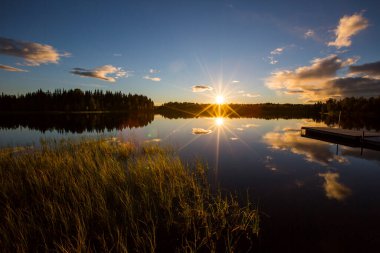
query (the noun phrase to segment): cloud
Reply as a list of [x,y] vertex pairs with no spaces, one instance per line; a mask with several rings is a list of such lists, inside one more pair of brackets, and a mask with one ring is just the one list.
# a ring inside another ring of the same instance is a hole
[[150,70],[149,68],[149,73],[152,74],[156,74],[160,72],[160,71],[152,68]]
[[[286,94],[294,94],[298,95],[303,99],[307,101],[313,101],[324,100],[332,96],[344,96],[349,93],[351,94],[355,91],[359,91],[357,86],[352,92],[348,92],[353,86],[345,88],[341,84],[345,78],[337,78],[337,71],[354,63],[358,60],[358,57],[354,57],[343,60],[336,55],[332,54],[324,58],[317,58],[311,61],[311,65],[299,67],[293,70],[284,70],[273,72],[270,77],[266,81],[266,85],[271,89],[282,91]],[[355,81],[357,85],[364,85],[364,82],[359,83],[358,80],[346,80],[346,82]]]
[[339,175],[340,174],[336,173],[326,172],[328,173],[320,173],[319,176],[325,179],[324,188],[326,193],[326,197],[330,199],[335,199],[339,201],[343,200],[350,195],[351,195],[351,191],[349,188],[342,184],[338,182]]
[[266,133],[263,137],[263,141],[271,148],[277,150],[288,150],[293,153],[303,156],[306,161],[317,163],[323,166],[327,166],[334,161],[340,163],[347,163],[348,161],[343,157],[335,155],[330,149],[330,145],[329,144],[302,137],[300,136],[299,131],[287,131],[283,132],[270,132]]
[[61,57],[65,57],[70,56],[70,53],[65,52],[60,54],[56,49],[49,45],[36,43],[34,42],[30,42],[20,41],[2,37],[0,37],[0,54],[8,55],[23,58],[25,62],[23,64],[30,66],[38,66],[41,64],[47,64],[52,63],[57,64]]
[[246,93],[242,95],[246,97],[253,98],[260,97],[261,95],[260,94]]
[[283,48],[277,48],[270,52],[271,55],[277,55],[282,54],[285,48],[286,47],[281,47]]
[[351,16],[347,16],[347,15],[344,16],[340,19],[339,24],[335,31],[336,38],[335,41],[328,42],[328,46],[334,46],[338,48],[345,47],[349,47],[351,44],[351,37],[357,34],[362,30],[366,29],[368,26],[368,20],[362,16],[362,13],[358,13],[360,14],[355,14]]
[[242,94],[246,92],[244,90],[240,90],[236,92],[239,94]]
[[4,65],[0,65],[0,69],[7,71],[14,72],[28,72],[27,70],[16,68],[10,66]]
[[275,55],[279,55],[282,54],[285,48],[286,47],[281,47],[277,48],[273,50],[270,52],[270,56],[268,56],[269,61],[270,59],[270,64],[277,64],[278,62],[279,61],[275,59]]
[[113,56],[117,57],[121,57],[123,55],[119,53],[114,53]]
[[368,75],[372,77],[380,77],[380,61],[376,61],[378,62],[369,63],[361,65],[354,66],[350,66],[349,69],[349,73],[353,74],[357,74]]
[[160,82],[161,80],[161,78],[159,77],[152,77],[148,75],[147,75],[143,77],[143,79],[150,80],[156,82]]
[[347,77],[343,78],[338,78],[331,80],[327,82],[327,86],[330,86],[330,91],[331,89],[330,95],[335,94],[339,94],[346,97],[356,96],[360,95],[361,96],[372,96],[380,94],[380,79],[377,79],[365,77]]
[[306,39],[315,37],[315,33],[312,29],[308,29],[304,34],[304,38],[306,38]]
[[241,81],[237,80],[233,80],[232,83],[239,83]]
[[214,89],[210,86],[206,85],[194,85],[196,86],[192,86],[192,91],[195,92],[199,92],[210,91]]
[[192,134],[197,135],[204,135],[212,133],[212,130],[209,130],[201,128],[193,128],[192,130]]
[[[124,77],[128,77],[128,72],[123,70],[119,67],[115,67],[111,65],[106,65],[98,67],[97,67],[93,69],[75,68],[72,69],[71,73],[74,74],[84,77],[90,77],[99,79],[111,82],[115,82],[117,78]],[[113,74],[113,76],[107,76],[111,74]]]

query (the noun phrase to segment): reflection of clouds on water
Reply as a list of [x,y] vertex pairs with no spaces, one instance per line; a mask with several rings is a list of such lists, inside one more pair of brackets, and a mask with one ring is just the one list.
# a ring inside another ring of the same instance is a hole
[[240,128],[236,128],[236,130],[240,131],[244,131],[244,129],[239,127]]
[[268,155],[268,156],[265,157],[264,164],[265,168],[271,171],[277,171],[277,168],[273,161],[273,157],[272,157]]
[[235,141],[239,139],[240,138],[234,137],[230,137],[230,140]]
[[147,143],[154,143],[161,142],[161,139],[157,138],[152,139],[144,141]]
[[320,173],[319,176],[323,178],[324,178],[325,181],[324,186],[323,184],[326,193],[326,197],[330,199],[335,199],[339,201],[343,200],[351,194],[351,189],[341,183],[338,182],[339,175],[340,174],[336,173],[326,172],[328,173]]
[[193,128],[192,130],[192,134],[197,135],[204,135],[212,133],[212,130],[200,128]]
[[299,132],[289,131],[285,132],[269,132],[263,136],[264,142],[268,144],[270,148],[278,150],[288,150],[295,154],[304,155],[306,160],[312,162],[318,163],[322,165],[326,165],[331,162],[336,161],[340,163],[348,163],[348,160],[344,157],[335,155],[330,149],[330,145],[328,144],[305,138],[301,137]]
[[246,124],[242,125],[242,127],[247,128],[253,128],[261,126],[256,124],[250,123],[252,124]]

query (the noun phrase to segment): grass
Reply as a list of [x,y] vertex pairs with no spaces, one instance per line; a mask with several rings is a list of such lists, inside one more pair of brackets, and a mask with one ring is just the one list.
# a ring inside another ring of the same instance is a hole
[[244,206],[240,206],[235,196],[212,192],[207,181],[207,170],[200,162],[192,169],[185,166],[173,151],[155,146],[137,147],[130,143],[120,143],[108,140],[72,142],[66,141],[47,141],[38,149],[4,149],[0,151],[0,247],[3,252],[170,252],[242,252],[251,250],[252,244],[257,239],[259,218],[257,212],[250,203]]

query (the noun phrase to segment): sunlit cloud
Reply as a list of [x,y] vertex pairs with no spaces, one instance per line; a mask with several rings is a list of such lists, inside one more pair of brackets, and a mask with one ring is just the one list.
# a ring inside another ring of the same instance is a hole
[[156,82],[160,82],[161,80],[161,78],[159,77],[152,77],[148,75],[144,76],[143,79],[144,79]]
[[[359,93],[364,89],[360,89],[352,87],[344,87],[339,84],[343,81],[339,80],[344,78],[338,78],[337,75],[338,70],[356,63],[359,58],[355,57],[348,58],[344,60],[340,59],[337,55],[333,54],[323,58],[317,58],[311,61],[311,65],[299,67],[293,70],[282,70],[274,72],[271,75],[266,81],[266,85],[271,89],[281,91],[286,94],[293,95],[299,95],[304,101],[312,101],[325,100],[330,97],[337,96],[345,96],[356,92],[358,96],[362,94]],[[364,85],[362,83],[358,85]]]
[[192,130],[192,134],[197,135],[204,135],[212,133],[212,130],[200,128],[193,128]]
[[7,71],[14,72],[29,72],[26,70],[17,68],[5,65],[0,65],[0,69]]
[[239,83],[241,81],[237,80],[233,80],[232,83]]
[[192,91],[195,92],[202,92],[209,91],[213,90],[213,87],[206,85],[195,85],[193,86],[192,87]]
[[335,199],[339,201],[341,201],[348,197],[350,194],[351,196],[351,190],[346,186],[339,182],[338,181],[339,177],[339,173],[326,172],[328,173],[320,173],[319,176],[323,178],[324,178],[325,182],[324,183],[324,188],[326,195],[327,198],[331,199]]
[[378,62],[369,63],[361,65],[351,66],[349,68],[349,73],[353,74],[357,74],[370,76],[373,78],[379,78],[380,76],[380,61],[376,61]]
[[146,140],[143,142],[148,143],[157,143],[163,141],[159,138],[154,138],[152,139]]
[[[119,67],[115,67],[111,65],[105,65],[103,66],[97,67],[93,69],[75,68],[72,69],[71,73],[77,75],[84,77],[90,77],[99,79],[111,82],[114,82],[119,78],[128,76],[128,72],[123,70]],[[108,76],[111,75],[113,76]]]
[[311,30],[313,29],[308,29],[304,34],[304,38],[308,39],[309,38],[313,38],[315,35],[315,31]]
[[71,54],[66,52],[62,53],[58,52],[57,50],[50,45],[37,43],[33,42],[20,41],[2,37],[0,37],[0,54],[8,55],[17,57],[25,59],[23,65],[32,66],[38,66],[42,64],[47,64],[52,63],[57,64],[61,57],[67,57]]
[[336,38],[335,41],[328,42],[328,46],[334,46],[338,48],[344,47],[348,47],[352,44],[351,37],[357,34],[361,31],[367,28],[369,24],[368,20],[364,17],[363,18],[362,13],[358,13],[360,14],[354,14],[350,16],[345,15],[340,19],[339,24],[335,31]]

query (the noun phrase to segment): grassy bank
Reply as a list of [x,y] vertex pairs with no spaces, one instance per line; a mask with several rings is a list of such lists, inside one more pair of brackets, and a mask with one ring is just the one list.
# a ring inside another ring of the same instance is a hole
[[53,141],[43,144],[39,150],[30,149],[20,150],[5,149],[0,152],[0,246],[3,252],[42,252],[47,251],[70,252],[236,252],[249,250],[258,232],[258,214],[250,205],[240,207],[235,197],[211,193],[207,180],[207,172],[201,163],[191,170],[185,166],[174,152],[154,146],[136,147],[132,145],[102,140],[76,143],[65,141],[57,143]]

